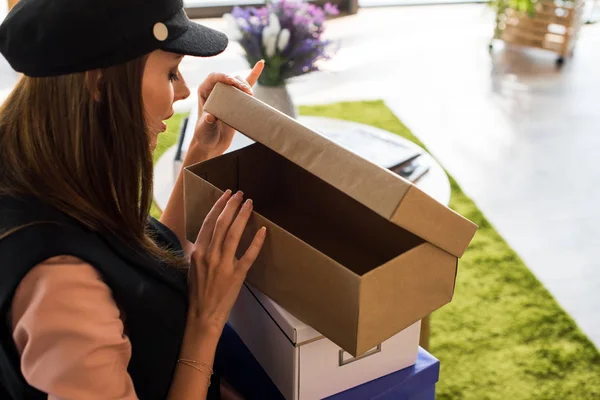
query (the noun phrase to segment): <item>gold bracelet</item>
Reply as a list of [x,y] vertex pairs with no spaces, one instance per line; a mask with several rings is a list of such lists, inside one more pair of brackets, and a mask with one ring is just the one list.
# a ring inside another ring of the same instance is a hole
[[[206,387],[210,387],[211,383],[211,378],[213,374],[213,370],[205,364],[195,361],[191,360],[179,359],[178,362],[184,365],[186,365],[195,369],[203,374],[207,379],[208,386]],[[208,371],[207,371],[203,368],[195,364],[200,364],[206,366],[207,369],[208,367]]]
[[215,374],[214,373],[213,369],[209,366],[209,364],[193,360],[180,358],[179,360],[178,358],[178,362],[186,363],[190,363],[199,365],[206,368],[210,371],[211,375]]

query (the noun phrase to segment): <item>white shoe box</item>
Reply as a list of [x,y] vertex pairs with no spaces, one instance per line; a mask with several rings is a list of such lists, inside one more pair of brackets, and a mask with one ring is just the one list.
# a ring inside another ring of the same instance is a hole
[[420,328],[420,321],[355,359],[321,334],[286,311],[272,300],[248,284],[245,284],[231,313],[230,324],[287,400],[309,400],[322,399],[410,366],[416,362],[418,352]]

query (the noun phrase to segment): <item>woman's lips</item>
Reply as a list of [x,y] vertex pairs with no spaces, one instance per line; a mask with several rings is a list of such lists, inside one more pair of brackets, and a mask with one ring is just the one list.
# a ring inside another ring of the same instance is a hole
[[159,132],[166,132],[167,128],[167,125],[165,121],[169,120],[174,114],[174,112],[172,112],[170,116],[166,118],[160,123],[162,124],[161,126],[162,130]]

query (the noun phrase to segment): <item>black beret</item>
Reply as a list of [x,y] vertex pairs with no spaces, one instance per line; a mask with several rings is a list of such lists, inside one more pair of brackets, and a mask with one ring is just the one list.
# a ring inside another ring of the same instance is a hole
[[204,57],[218,55],[229,45],[225,34],[191,21],[185,13],[182,0],[20,0],[0,25],[0,51],[15,70],[29,76],[36,77],[53,76],[86,71],[121,64],[158,49],[180,54]]

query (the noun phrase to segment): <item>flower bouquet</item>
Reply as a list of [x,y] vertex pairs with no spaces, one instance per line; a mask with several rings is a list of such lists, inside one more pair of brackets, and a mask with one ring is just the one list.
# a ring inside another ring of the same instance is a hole
[[337,7],[328,3],[322,7],[299,0],[267,0],[266,6],[260,8],[252,7],[243,8],[235,7],[231,13],[224,16],[232,28],[231,39],[240,43],[245,52],[245,57],[251,66],[262,59],[265,59],[265,68],[259,80],[259,84],[267,86],[281,86],[290,78],[302,75],[319,70],[319,64],[323,61],[329,59],[337,50],[333,41],[322,38],[325,29],[324,24],[327,16],[339,14]]

